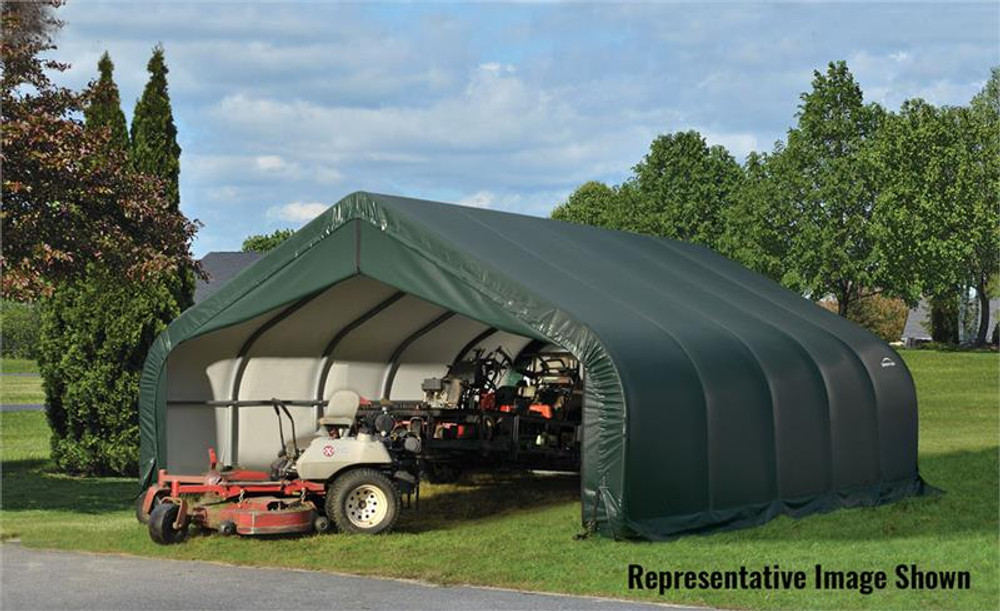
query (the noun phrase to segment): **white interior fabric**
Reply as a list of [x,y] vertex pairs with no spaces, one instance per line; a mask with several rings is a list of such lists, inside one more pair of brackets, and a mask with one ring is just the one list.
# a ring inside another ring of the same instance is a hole
[[[390,396],[392,400],[421,400],[423,379],[443,376],[464,346],[488,329],[485,324],[456,314],[428,327],[448,311],[414,295],[399,295],[394,288],[360,275],[332,286],[298,307],[287,305],[251,320],[190,340],[173,351],[167,365],[167,407],[168,470],[181,473],[197,473],[207,469],[207,449],[216,448],[221,464],[264,469],[274,460],[280,447],[276,418],[272,405],[227,405],[236,397],[241,402],[280,400],[308,402],[315,401],[324,364],[323,351],[340,332],[377,306],[398,295],[396,301],[343,336],[331,354],[323,399],[329,399],[335,392],[347,390],[372,401],[378,401],[392,366],[389,358],[409,341],[400,354]],[[501,345],[513,357],[530,342],[528,338],[498,330],[476,344],[488,352]],[[316,430],[323,408],[309,405],[289,406],[299,437]],[[291,438],[288,423],[284,422],[286,439]]]

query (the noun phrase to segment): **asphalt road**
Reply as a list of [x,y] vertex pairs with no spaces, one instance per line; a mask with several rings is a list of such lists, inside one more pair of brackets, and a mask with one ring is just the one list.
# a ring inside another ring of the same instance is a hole
[[442,610],[507,609],[541,610],[554,609],[605,610],[614,611],[664,609],[663,605],[647,605],[592,598],[548,595],[472,587],[442,587],[408,581],[347,576],[319,572],[237,567],[207,563],[26,549],[16,544],[0,545],[2,564],[0,607],[5,611],[28,609],[79,609],[92,610],[141,609],[145,611],[164,609],[267,609],[427,609]]
[[45,404],[4,404],[0,406],[0,411],[6,412],[13,411],[41,411],[45,409]]

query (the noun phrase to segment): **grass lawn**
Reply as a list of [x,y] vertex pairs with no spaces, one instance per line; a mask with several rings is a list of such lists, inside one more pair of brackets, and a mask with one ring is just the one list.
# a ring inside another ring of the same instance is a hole
[[38,373],[38,366],[36,361],[28,359],[20,359],[0,358],[0,372],[5,373]]
[[[0,375],[0,404],[6,405],[21,404],[39,404],[44,403],[44,393],[40,376]],[[3,374],[14,373],[20,374],[27,373],[37,373],[38,369],[35,361],[23,359],[0,359],[0,370]]]
[[[427,486],[419,512],[404,511],[397,532],[382,537],[312,536],[274,539],[195,537],[179,546],[163,547],[153,544],[131,514],[134,480],[68,478],[49,473],[47,432],[43,413],[2,413],[3,491],[0,538],[20,538],[24,545],[273,566],[281,566],[422,579],[440,583],[463,583],[740,608],[975,608],[1000,609],[1000,552],[998,482],[998,370],[1000,359],[996,354],[906,351],[904,357],[916,376],[920,402],[921,472],[930,483],[948,491],[944,496],[906,500],[889,506],[846,510],[795,520],[782,517],[762,527],[663,543],[618,542],[600,538],[573,540],[579,529],[578,479],[570,477],[484,477],[450,486]],[[885,570],[891,586],[868,596],[849,591],[671,591],[665,596],[627,590],[627,569],[634,562],[653,570],[724,570],[780,564],[783,569],[811,570],[819,562],[828,570]],[[972,571],[971,591],[896,590],[892,585],[895,565],[915,563],[923,569]]]

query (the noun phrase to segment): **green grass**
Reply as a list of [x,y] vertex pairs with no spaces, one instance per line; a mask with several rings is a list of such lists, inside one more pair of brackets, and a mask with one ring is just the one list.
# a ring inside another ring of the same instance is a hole
[[0,372],[5,373],[38,373],[38,366],[36,361],[28,359],[22,359],[0,358]]
[[[37,376],[0,375],[0,404],[6,405],[23,404],[39,404],[44,403],[44,393],[42,386],[41,378]],[[12,359],[2,358],[0,362],[0,373],[38,373],[38,367],[36,361],[25,359]]]
[[40,404],[44,403],[45,398],[40,377],[32,376],[0,376],[0,404],[8,405],[21,404]]
[[[315,536],[270,539],[195,537],[180,546],[155,546],[130,514],[134,480],[69,478],[48,473],[47,430],[41,413],[2,413],[3,508],[0,514],[0,538],[18,537],[26,546],[71,549],[416,578],[441,583],[462,583],[739,608],[975,608],[1000,609],[1000,538],[998,534],[998,397],[998,358],[996,354],[908,351],[903,354],[917,379],[921,421],[921,472],[930,483],[947,491],[944,496],[909,499],[888,506],[847,510],[795,520],[783,517],[757,528],[662,543],[618,542],[602,538],[574,541],[579,525],[578,480],[570,477],[483,477],[449,486],[428,486],[419,512],[405,510],[396,533],[381,537]],[[867,596],[851,592],[781,591],[672,591],[665,596],[627,590],[626,569],[631,562],[656,570],[711,570],[779,564],[784,568],[808,570],[818,562],[828,569],[854,570],[879,569],[889,572],[899,563],[915,563],[927,569],[971,570],[973,589],[960,592],[883,590]]]

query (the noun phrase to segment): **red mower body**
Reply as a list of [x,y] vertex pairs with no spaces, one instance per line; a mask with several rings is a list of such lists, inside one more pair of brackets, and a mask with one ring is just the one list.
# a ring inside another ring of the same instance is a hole
[[268,474],[260,471],[233,470],[220,472],[215,470],[213,455],[210,471],[203,475],[171,475],[165,469],[158,472],[157,482],[146,491],[138,508],[140,520],[148,521],[156,506],[167,503],[179,506],[172,527],[181,532],[190,524],[225,534],[260,535],[303,533],[319,528],[321,514],[317,509],[317,504],[326,494],[325,485],[303,480],[271,480]]

